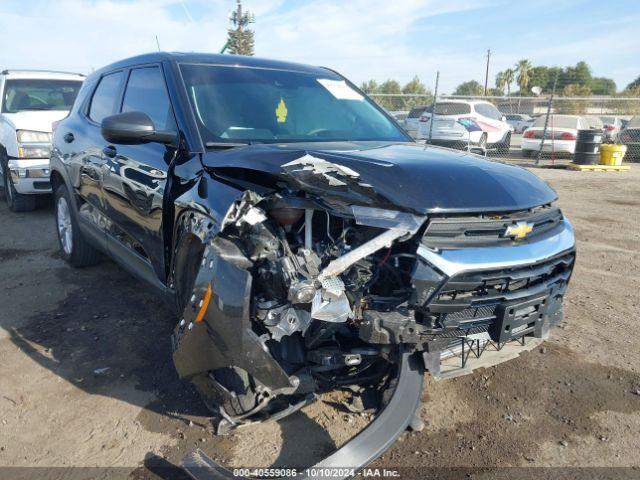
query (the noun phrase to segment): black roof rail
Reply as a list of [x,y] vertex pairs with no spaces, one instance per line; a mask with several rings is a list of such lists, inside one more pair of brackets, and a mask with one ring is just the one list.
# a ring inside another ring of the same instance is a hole
[[3,75],[15,73],[44,73],[65,74],[76,75],[86,77],[86,75],[80,73],[61,71],[49,70],[31,69],[5,69],[0,72]]

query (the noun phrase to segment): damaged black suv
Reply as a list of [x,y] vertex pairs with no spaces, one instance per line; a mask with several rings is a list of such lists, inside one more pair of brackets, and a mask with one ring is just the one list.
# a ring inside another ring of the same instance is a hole
[[376,388],[383,401],[377,427],[366,429],[347,455],[326,462],[364,464],[387,447],[411,420],[420,398],[423,371],[439,376],[445,358],[470,348],[478,355],[490,344],[500,347],[515,340],[543,338],[562,318],[562,301],[573,267],[575,250],[573,229],[555,204],[556,195],[546,184],[524,169],[459,152],[417,144],[385,112],[342,76],[329,69],[247,57],[221,55],[156,53],[123,60],[88,76],[71,112],[55,129],[51,162],[57,229],[62,255],[73,267],[94,264],[104,252],[154,287],[175,306],[179,316],[172,340],[174,364],[181,377],[192,380],[218,419],[219,429],[285,416],[314,399],[316,393],[338,388]]

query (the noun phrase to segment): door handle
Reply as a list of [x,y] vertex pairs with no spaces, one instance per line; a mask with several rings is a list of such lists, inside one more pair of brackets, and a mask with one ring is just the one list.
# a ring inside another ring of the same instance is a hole
[[69,132],[63,136],[64,141],[67,143],[72,143],[75,139],[73,133]]
[[102,151],[105,156],[109,158],[113,158],[117,155],[117,151],[115,147],[110,145],[106,147],[104,147]]

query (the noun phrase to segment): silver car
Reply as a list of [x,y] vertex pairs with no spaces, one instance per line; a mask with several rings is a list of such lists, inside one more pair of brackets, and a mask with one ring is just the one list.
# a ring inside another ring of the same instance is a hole
[[514,133],[523,133],[527,128],[531,126],[534,120],[533,118],[526,114],[505,114],[506,122],[511,125],[514,129]]

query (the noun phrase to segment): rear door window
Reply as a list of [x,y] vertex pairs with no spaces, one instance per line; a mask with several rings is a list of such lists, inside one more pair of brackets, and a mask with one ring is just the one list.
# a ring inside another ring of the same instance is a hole
[[133,69],[130,74],[125,93],[121,112],[136,111],[143,112],[149,116],[157,130],[176,130],[175,122],[163,75],[159,67],[145,67]]
[[89,114],[89,118],[95,122],[99,123],[106,117],[115,113],[117,107],[116,106],[119,95],[124,73],[120,71],[114,73],[108,74],[102,77],[95,91],[90,105]]
[[470,114],[471,110],[470,105],[466,103],[450,102],[443,102],[435,104],[435,115],[459,115]]
[[501,112],[497,108],[490,104],[484,103],[480,103],[475,105],[476,112],[486,117],[496,120],[501,120],[502,116]]

